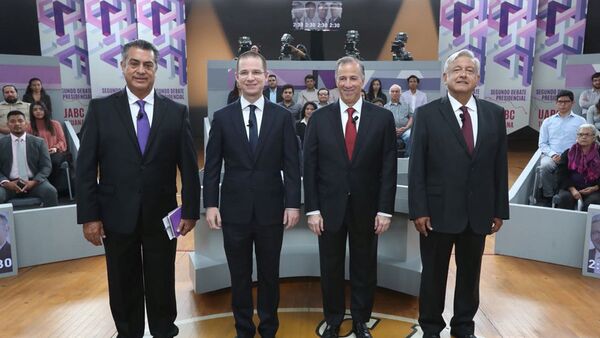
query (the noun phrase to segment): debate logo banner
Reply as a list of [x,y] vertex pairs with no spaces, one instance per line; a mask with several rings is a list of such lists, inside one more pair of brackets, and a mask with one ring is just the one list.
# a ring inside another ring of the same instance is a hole
[[[80,130],[91,96],[89,73],[89,68],[83,0],[37,0],[37,10],[39,26],[41,56],[53,56],[59,59],[62,85],[62,96],[64,111],[64,120],[70,121],[76,131]],[[54,116],[62,112],[54,111]]]
[[533,92],[529,125],[535,130],[539,130],[544,119],[556,113],[555,102],[558,91],[565,88],[566,63],[567,56],[572,55],[582,54],[586,22],[587,0],[540,0],[537,19],[537,34],[534,67],[533,86]]
[[135,5],[135,0],[86,0],[85,5],[86,24],[88,43],[92,96],[97,97],[106,96],[124,88],[124,80],[120,66],[122,45],[137,38],[137,31]]
[[159,68],[155,86],[157,92],[178,102],[186,105],[188,104],[186,40],[185,21],[185,5],[184,0],[137,0],[138,38],[152,42],[159,49]]

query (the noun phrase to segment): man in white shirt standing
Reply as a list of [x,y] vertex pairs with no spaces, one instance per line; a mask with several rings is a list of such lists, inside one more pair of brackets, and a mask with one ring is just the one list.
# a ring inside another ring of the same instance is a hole
[[425,93],[417,89],[420,82],[420,79],[415,75],[410,75],[407,79],[409,90],[402,93],[401,97],[401,101],[407,104],[411,107],[411,111],[414,112],[419,107],[427,103],[427,97]]

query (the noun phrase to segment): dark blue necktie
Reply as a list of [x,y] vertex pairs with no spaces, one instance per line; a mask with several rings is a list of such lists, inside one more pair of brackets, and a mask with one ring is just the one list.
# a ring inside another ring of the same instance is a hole
[[249,105],[250,110],[249,117],[249,124],[248,122],[249,129],[249,140],[250,150],[254,156],[255,152],[258,140],[258,126],[256,117],[255,113],[256,107],[255,105]]

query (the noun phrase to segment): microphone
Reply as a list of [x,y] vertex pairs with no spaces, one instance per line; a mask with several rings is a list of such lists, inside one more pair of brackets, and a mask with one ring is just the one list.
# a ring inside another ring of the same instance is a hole
[[459,116],[461,120],[461,122],[463,122],[464,124],[465,118],[465,117],[463,113],[462,112]]
[[140,112],[142,111],[138,112],[137,116],[136,117],[137,120],[141,120],[143,118],[143,114]]
[[357,120],[358,122],[359,116],[357,115],[355,116],[353,116],[352,121],[353,124],[356,124]]
[[247,127],[252,128],[253,126],[253,121],[251,120],[249,120],[247,126]]

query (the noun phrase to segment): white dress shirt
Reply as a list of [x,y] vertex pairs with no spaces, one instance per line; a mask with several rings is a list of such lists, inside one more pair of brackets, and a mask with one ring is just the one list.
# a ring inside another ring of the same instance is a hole
[[412,111],[414,112],[417,108],[427,103],[427,97],[425,93],[419,90],[418,90],[413,94],[410,89],[401,94],[401,96],[400,100],[411,106]]
[[[127,93],[129,106],[134,129],[137,136],[137,116],[140,110],[140,106],[136,102],[141,99],[132,93],[128,87],[125,88]],[[141,100],[145,101],[144,109],[148,117],[150,128],[152,125],[154,106],[154,89],[152,89],[150,93],[144,98]]]
[[244,124],[248,139],[249,139],[249,127],[250,105],[256,105],[255,114],[257,122],[257,135],[260,136],[260,133],[264,108],[265,102],[265,98],[262,94],[255,102],[250,102],[244,98],[243,94],[240,98],[240,103],[242,108],[242,112]]
[[[473,130],[473,145],[475,148],[477,138],[478,130],[478,122],[477,107],[475,99],[472,95],[471,97],[465,106],[467,107],[471,118]],[[448,97],[450,101],[451,105],[460,128],[462,129],[463,124],[460,115],[464,112],[460,109],[463,105],[457,100],[448,93]]]
[[14,179],[19,178],[18,161],[17,142],[23,142],[23,146],[25,154],[28,178],[34,177],[32,172],[28,165],[27,160],[26,136],[25,132],[21,137],[17,137],[11,133],[10,135],[11,139],[12,151],[12,165],[9,177],[10,179]]

